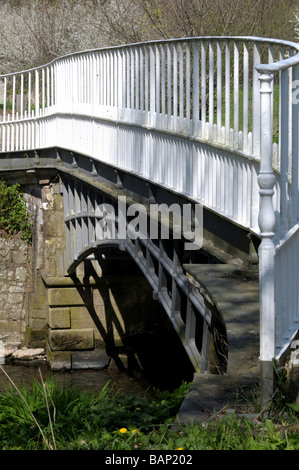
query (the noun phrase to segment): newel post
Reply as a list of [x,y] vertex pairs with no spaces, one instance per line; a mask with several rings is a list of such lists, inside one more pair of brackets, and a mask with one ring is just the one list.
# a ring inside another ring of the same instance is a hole
[[272,167],[273,145],[272,90],[273,74],[261,72],[259,79],[261,84],[260,92],[261,102],[261,157],[260,170],[258,178],[258,182],[260,189],[260,207],[258,220],[261,238],[261,243],[259,249],[259,271],[260,293],[260,350],[261,372],[261,400],[264,404],[273,395],[273,371],[272,360],[275,356],[275,320],[274,261],[275,249],[273,241],[275,230],[275,216],[272,198],[274,193],[275,176]]

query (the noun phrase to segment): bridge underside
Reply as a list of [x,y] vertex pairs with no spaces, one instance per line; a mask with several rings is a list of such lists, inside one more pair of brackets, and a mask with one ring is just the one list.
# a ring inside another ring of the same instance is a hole
[[[24,152],[0,153],[0,170],[3,176],[10,181],[18,181],[21,185],[33,181],[51,181],[60,172],[79,179],[110,197],[126,196],[128,201],[138,202],[145,205],[152,204],[182,205],[188,203],[194,204],[197,202],[184,195],[157,184],[151,182],[135,174],[127,172],[108,164],[96,161],[88,156],[68,151],[61,148],[51,148]],[[208,255],[224,263],[231,263],[241,268],[247,269],[258,265],[258,249],[260,242],[259,237],[228,219],[203,206],[203,244],[201,252],[205,251]]]
[[[50,290],[51,283],[57,287],[63,278],[68,279],[77,291],[88,292],[87,286],[78,275],[78,269],[84,261],[99,258],[109,247],[127,253],[136,263],[151,287],[154,299],[161,304],[184,347],[195,372],[219,371],[239,374],[256,366],[258,353],[258,314],[257,249],[260,242],[256,236],[208,209],[203,208],[203,244],[200,250],[184,251],[182,240],[173,239],[152,241],[127,239],[119,242],[107,239],[101,243],[91,240],[86,230],[90,224],[95,227],[95,205],[109,203],[115,208],[119,197],[125,197],[128,206],[133,203],[147,205],[152,204],[182,205],[195,203],[184,196],[113,167],[93,160],[86,156],[55,148],[25,153],[0,154],[1,175],[10,182],[19,182],[25,188],[31,185],[58,185],[56,191],[63,195],[64,206],[65,243],[64,258],[60,252],[55,275],[49,281],[49,273],[43,273],[44,282]],[[247,346],[243,348],[242,368],[239,357],[237,343],[244,340]],[[245,335],[248,328],[252,335]],[[209,369],[212,362],[216,366]],[[250,342],[252,346],[246,349]],[[62,304],[54,307],[61,308]]]

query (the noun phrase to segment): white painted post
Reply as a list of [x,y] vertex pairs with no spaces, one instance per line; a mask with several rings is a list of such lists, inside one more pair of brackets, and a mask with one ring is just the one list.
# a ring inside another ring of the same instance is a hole
[[261,157],[260,172],[258,178],[258,182],[260,189],[260,208],[258,220],[262,239],[259,249],[259,268],[260,290],[260,358],[262,365],[262,394],[261,399],[264,403],[273,394],[273,379],[272,360],[275,356],[276,349],[275,338],[275,318],[274,261],[275,249],[273,241],[275,229],[275,216],[272,199],[274,192],[273,188],[276,180],[272,167],[272,154],[273,148],[272,144],[273,130],[271,115],[272,103],[272,89],[273,75],[269,73],[261,73],[259,79],[261,83],[260,93],[261,99]]

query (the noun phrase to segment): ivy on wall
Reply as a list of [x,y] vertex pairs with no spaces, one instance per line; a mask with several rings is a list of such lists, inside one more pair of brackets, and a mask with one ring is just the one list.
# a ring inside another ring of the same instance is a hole
[[0,230],[3,230],[6,234],[11,235],[19,233],[21,234],[21,238],[28,243],[31,243],[32,239],[32,225],[29,219],[25,201],[19,184],[7,185],[6,181],[0,180]]

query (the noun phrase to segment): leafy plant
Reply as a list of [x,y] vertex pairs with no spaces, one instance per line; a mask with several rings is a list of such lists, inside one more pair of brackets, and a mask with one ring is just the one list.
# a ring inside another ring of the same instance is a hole
[[174,420],[183,399],[191,384],[184,383],[173,392],[155,390],[155,399],[118,393],[110,381],[98,394],[85,392],[70,385],[66,387],[59,385],[55,379],[51,378],[44,381],[41,376],[41,383],[36,381],[29,387],[12,387],[0,392],[0,450],[16,449],[101,450],[277,450],[299,450],[299,426],[298,419],[292,415],[292,420],[287,423],[278,423],[270,420],[252,421],[233,413],[222,413],[197,423],[182,426]]
[[12,234],[21,233],[21,238],[30,244],[32,240],[32,225],[29,220],[25,201],[21,192],[21,188],[19,184],[9,185],[4,181],[0,179],[0,229],[5,231],[8,234]]

